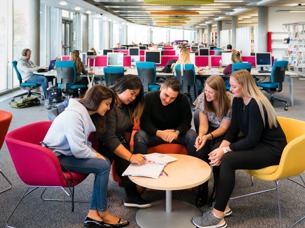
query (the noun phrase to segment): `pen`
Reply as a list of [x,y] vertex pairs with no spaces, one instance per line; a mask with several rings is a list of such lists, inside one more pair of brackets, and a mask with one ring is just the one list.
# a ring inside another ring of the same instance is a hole
[[167,177],[168,175],[165,171],[164,169],[163,172]]

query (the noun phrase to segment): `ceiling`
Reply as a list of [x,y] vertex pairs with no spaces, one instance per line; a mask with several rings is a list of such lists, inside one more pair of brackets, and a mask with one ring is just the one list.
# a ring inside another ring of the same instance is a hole
[[[170,23],[165,26],[186,29],[191,29],[205,27],[209,24],[213,24],[215,25],[218,20],[230,23],[232,16],[238,16],[238,24],[257,24],[257,7],[262,6],[279,7],[283,10],[293,9],[294,10],[305,10],[305,0],[249,0],[214,0],[214,3],[209,4],[193,5],[156,5],[144,3],[145,0],[64,0],[68,3],[65,7],[59,5],[60,0],[42,0],[42,2],[52,6],[69,10],[75,11],[75,7],[79,7],[78,11],[85,12],[89,9],[92,14],[101,17],[101,15],[105,18],[111,18],[112,20],[151,26],[164,26],[158,23]],[[152,12],[164,12],[167,14],[161,15],[152,15]],[[188,11],[187,15],[179,15],[182,11]],[[177,2],[177,0],[168,0],[165,2]],[[169,11],[178,11],[170,15],[169,16]],[[188,15],[189,12],[198,14]],[[187,0],[183,1],[186,2],[190,2]]]

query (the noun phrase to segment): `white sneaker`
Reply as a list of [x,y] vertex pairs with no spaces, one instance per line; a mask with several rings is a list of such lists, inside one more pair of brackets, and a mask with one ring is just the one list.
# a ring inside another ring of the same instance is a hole
[[223,218],[219,218],[214,215],[212,211],[207,211],[201,216],[194,217],[192,218],[192,222],[196,227],[203,228],[223,228],[227,227],[227,224]]

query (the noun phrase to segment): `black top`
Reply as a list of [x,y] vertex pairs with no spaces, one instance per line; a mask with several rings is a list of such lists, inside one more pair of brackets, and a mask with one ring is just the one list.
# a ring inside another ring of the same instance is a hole
[[[234,98],[232,106],[232,118],[230,126],[224,138],[224,140],[231,142],[230,149],[234,151],[245,150],[252,148],[261,143],[270,148],[276,155],[280,155],[286,144],[287,144],[285,135],[280,125],[277,126],[270,129],[268,125],[267,113],[265,109],[265,126],[264,126],[262,117],[256,100],[252,98],[248,104],[249,105],[244,105],[243,98]],[[237,141],[237,135],[241,132],[243,136],[242,139]]]
[[160,97],[160,91],[153,91],[145,94],[145,105],[144,112],[142,116],[140,122],[140,128],[150,135],[156,135],[156,130],[163,130],[170,129],[179,130],[181,134],[185,134],[191,127],[192,113],[190,104],[185,94],[179,93],[177,97],[173,102],[166,106],[162,105]]

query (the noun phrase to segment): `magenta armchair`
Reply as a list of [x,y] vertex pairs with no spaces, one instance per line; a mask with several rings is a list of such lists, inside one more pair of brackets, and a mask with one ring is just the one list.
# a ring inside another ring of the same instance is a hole
[[59,162],[55,154],[50,150],[38,144],[44,139],[44,138],[52,122],[50,121],[41,121],[43,122],[38,122],[27,125],[14,130],[7,134],[5,140],[14,165],[19,177],[24,183],[28,185],[28,188],[9,217],[7,223],[17,208],[19,204],[26,196],[39,187],[47,188],[48,187],[60,187],[66,194],[72,198],[72,213],[74,210],[74,187],[83,181],[89,175],[74,173],[76,172],[63,171]]

